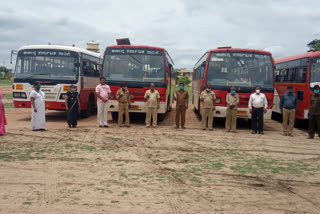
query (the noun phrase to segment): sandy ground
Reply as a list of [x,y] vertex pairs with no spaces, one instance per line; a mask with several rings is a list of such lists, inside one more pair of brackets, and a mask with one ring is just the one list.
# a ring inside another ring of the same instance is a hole
[[307,133],[303,130],[295,129],[293,138],[281,136],[281,124],[276,121],[266,121],[265,135],[252,135],[245,121],[239,121],[239,133],[226,133],[223,127],[223,121],[215,120],[213,132],[201,130],[199,118],[190,108],[187,113],[187,130],[174,130],[174,108],[157,129],[145,129],[143,118],[132,118],[131,128],[120,128],[110,119],[110,128],[98,128],[95,116],[80,120],[78,129],[67,129],[64,112],[47,112],[47,132],[30,132],[30,109],[6,109],[6,115],[8,120],[7,135],[0,138],[0,213],[120,213],[151,213],[155,214],[170,213],[174,214],[195,213],[250,213],[269,214],[306,213],[313,214],[320,213],[320,139],[306,140]]

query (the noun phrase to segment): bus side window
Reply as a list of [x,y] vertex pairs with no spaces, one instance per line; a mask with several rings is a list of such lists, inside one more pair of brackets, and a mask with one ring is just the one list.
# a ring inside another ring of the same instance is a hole
[[90,73],[89,72],[90,66],[89,68],[90,64],[86,61],[83,61],[83,72],[84,76],[86,76]]
[[297,67],[296,78],[295,77],[296,81],[294,82],[300,83],[304,83],[306,82],[307,72],[307,67],[303,67],[301,68],[302,67],[298,68]]

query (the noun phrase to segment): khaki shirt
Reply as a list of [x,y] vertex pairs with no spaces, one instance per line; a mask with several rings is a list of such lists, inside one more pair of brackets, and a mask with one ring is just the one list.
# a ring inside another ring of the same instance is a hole
[[[159,93],[155,88],[154,92],[151,92],[151,90],[147,90],[144,96],[147,100],[147,105],[148,108],[157,108],[158,102],[157,100],[161,98],[160,97]],[[149,94],[149,98],[147,99],[147,97]]]
[[[125,103],[130,104],[130,94],[128,90],[126,89],[124,92],[122,88],[121,88],[119,89],[118,90],[116,94],[116,98],[118,99],[119,103]],[[121,93],[124,96],[120,97]]]
[[175,94],[176,99],[177,103],[176,105],[179,106],[186,106],[189,101],[189,95],[187,91],[183,90],[182,91],[180,90],[178,91],[176,91]]
[[213,108],[213,102],[216,98],[215,93],[212,91],[208,92],[205,90],[201,93],[200,98],[202,101],[203,99],[203,108]]
[[320,95],[316,96],[317,95],[311,95],[310,99],[309,114],[312,115],[320,115]]
[[226,97],[227,109],[230,109],[230,105],[233,105],[234,106],[233,109],[237,109],[237,105],[239,104],[239,95],[237,94],[233,95],[230,93],[228,93]]

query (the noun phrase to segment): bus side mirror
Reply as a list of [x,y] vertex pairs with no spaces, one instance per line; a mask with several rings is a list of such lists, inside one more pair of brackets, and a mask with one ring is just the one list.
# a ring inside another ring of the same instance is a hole
[[12,50],[11,53],[10,65],[11,63],[12,65],[12,57],[13,55],[17,55],[17,51],[16,50]]
[[168,66],[170,70],[173,66],[172,65],[172,64],[169,63]]
[[74,66],[78,68],[79,66],[80,68],[80,64],[81,63],[78,62],[74,63]]

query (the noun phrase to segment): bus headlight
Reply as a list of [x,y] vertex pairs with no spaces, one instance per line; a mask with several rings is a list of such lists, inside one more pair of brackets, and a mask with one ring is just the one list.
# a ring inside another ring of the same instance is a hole
[[13,92],[13,98],[15,98],[26,99],[27,97],[26,93],[24,92]]
[[219,98],[217,98],[216,101],[217,104],[220,104],[221,103],[221,99]]

